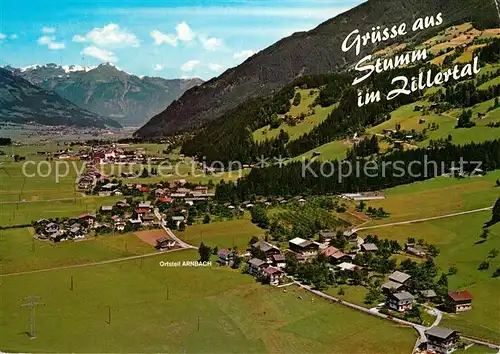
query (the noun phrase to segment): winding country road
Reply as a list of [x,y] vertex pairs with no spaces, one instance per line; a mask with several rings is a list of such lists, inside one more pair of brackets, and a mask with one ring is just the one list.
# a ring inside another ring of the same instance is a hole
[[166,223],[158,209],[159,208],[154,208],[154,213],[157,218],[159,223],[164,230],[168,235],[170,237],[175,241],[183,248],[199,249],[197,247],[189,244],[185,242],[180,239],[172,232],[170,228],[166,227]]
[[406,221],[396,222],[384,224],[370,226],[355,228],[350,231],[354,232],[371,229],[386,227],[393,226],[404,225],[423,222],[441,219],[447,218],[479,212],[491,210],[493,206],[488,207],[471,210],[438,216],[417,219]]
[[[438,326],[443,316],[442,312],[435,308],[427,306],[424,306],[436,315],[436,318],[432,325],[428,327],[418,324],[389,316],[381,313],[377,310],[369,309],[334,297],[317,290],[312,289],[312,288],[297,281],[293,282],[305,290],[332,302],[343,305],[362,312],[381,318],[407,326],[412,327],[416,330],[419,335],[414,347],[414,351],[423,343],[427,341],[425,331],[431,327]],[[493,348],[498,349],[500,354],[500,345],[495,344],[480,340],[467,337],[462,335],[461,338],[465,339],[474,343],[484,345]]]
[[145,258],[156,256],[166,253],[181,251],[188,248],[180,248],[164,251],[133,256],[125,257],[114,259],[94,262],[72,265],[62,266],[42,269],[12,273],[0,274],[0,278],[9,276],[29,274],[38,273],[56,270],[69,269],[77,268],[107,264],[115,263],[120,262]]

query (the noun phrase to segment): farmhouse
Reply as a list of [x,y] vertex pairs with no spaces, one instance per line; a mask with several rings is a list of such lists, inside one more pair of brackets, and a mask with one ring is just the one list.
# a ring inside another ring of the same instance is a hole
[[234,257],[234,255],[232,251],[228,249],[223,249],[218,251],[218,258],[217,262],[222,266],[228,266],[233,261]]
[[149,212],[146,212],[142,217],[142,221],[146,223],[152,223],[156,218],[154,214]]
[[248,270],[249,274],[256,276],[262,274],[263,269],[267,267],[267,263],[257,258],[254,258],[248,261]]
[[389,308],[400,312],[404,312],[412,309],[412,304],[414,300],[414,299],[413,295],[406,291],[402,291],[404,292],[401,292],[390,294],[388,296],[386,304]]
[[336,266],[342,271],[359,271],[363,269],[362,267],[351,263],[345,262],[342,263]]
[[319,234],[319,241],[323,243],[328,242],[330,242],[336,235],[336,233],[335,232],[327,231],[320,231]]
[[370,193],[366,192],[368,193],[345,193],[341,195],[343,199],[348,199],[354,201],[362,201],[377,200],[381,200],[385,199],[385,195],[381,193]]
[[272,285],[279,285],[279,281],[283,278],[284,274],[279,268],[276,268],[271,266],[266,268],[263,271],[263,275],[266,280]]
[[331,246],[330,246],[325,249],[321,251],[321,254],[325,255],[329,260],[331,264],[336,264],[340,262],[348,262],[352,260],[351,257],[341,251],[335,247]]
[[407,285],[408,280],[412,277],[411,276],[405,273],[399,271],[395,271],[389,276],[389,280],[392,281],[405,285]]
[[405,290],[406,288],[403,284],[388,280],[390,281],[388,281],[381,285],[382,291],[387,292],[385,293],[390,293],[395,291],[398,292]]
[[297,237],[289,241],[289,248],[293,251],[302,255],[306,257],[311,257],[315,256],[318,252],[319,250],[319,246],[317,243],[310,241],[302,239],[302,238]]
[[273,266],[277,267],[281,269],[286,267],[286,263],[285,256],[282,254],[275,254],[271,256],[271,261],[273,265]]
[[457,349],[458,344],[460,340],[460,337],[457,331],[451,329],[438,327],[434,326],[424,332],[427,338],[427,351],[430,351],[443,354],[448,354],[452,352]]
[[139,208],[144,208],[148,209],[148,210],[152,208],[151,201],[142,201],[144,202],[139,202],[137,206]]
[[278,254],[280,254],[280,249],[273,245],[265,241],[259,241],[252,244],[252,247],[260,250],[265,253],[266,257],[267,258],[271,258],[271,256]]
[[421,297],[426,300],[431,301],[437,299],[437,295],[435,291],[431,289],[427,289],[429,290],[424,290],[420,291]]
[[465,291],[449,292],[448,293],[448,297],[450,305],[450,310],[454,312],[458,312],[470,310],[472,307],[472,294],[466,290]]
[[114,225],[115,229],[118,231],[124,231],[125,229],[125,224],[126,226],[125,222],[124,222],[120,220],[121,221],[116,221]]
[[424,258],[426,257],[426,253],[423,251],[414,247],[411,247],[407,245],[406,247],[405,245],[405,251],[406,253],[420,258]]
[[367,252],[374,252],[378,251],[378,248],[375,244],[371,243],[363,243],[361,246],[362,251]]
[[382,290],[387,293],[390,293],[395,291],[400,292],[406,290],[408,281],[411,277],[407,274],[399,271],[395,271],[389,276],[389,280],[381,286]]
[[157,249],[162,249],[171,248],[175,246],[175,241],[171,240],[167,237],[157,238],[156,241],[157,245],[156,246]]

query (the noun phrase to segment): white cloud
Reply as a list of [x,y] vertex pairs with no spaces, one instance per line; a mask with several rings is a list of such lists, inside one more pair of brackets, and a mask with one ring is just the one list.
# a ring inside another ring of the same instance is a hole
[[156,71],[162,71],[164,69],[164,65],[160,64],[156,64],[155,66],[154,64],[153,70]]
[[8,37],[13,40],[18,39],[18,35],[16,34],[12,34]]
[[214,72],[221,72],[223,69],[223,65],[214,63],[209,63],[208,66],[209,70],[213,71]]
[[116,24],[111,23],[101,28],[95,28],[89,32],[84,36],[78,35],[78,34],[73,37],[73,41],[80,42],[87,41],[91,42],[97,46],[106,47],[124,48],[125,47],[139,47],[140,43],[139,39],[133,34],[124,29],[122,29]]
[[0,40],[3,40],[7,38],[7,35],[3,34],[4,33],[0,33]]
[[54,41],[56,39],[55,36],[43,36],[39,38],[38,37],[37,43],[41,45],[47,45]]
[[193,40],[196,36],[196,34],[194,33],[186,22],[182,22],[182,23],[177,24],[176,29],[177,34],[177,38],[182,41],[186,41],[188,42]]
[[43,27],[42,30],[43,33],[48,34],[52,34],[56,32],[56,29],[52,27]]
[[48,48],[52,50],[57,50],[64,49],[66,45],[62,42],[55,42],[56,38],[55,36],[43,36],[37,39],[37,41],[39,45],[47,45]]
[[185,72],[189,72],[193,71],[196,67],[200,65],[200,61],[198,60],[189,60],[180,67],[181,70]]
[[209,51],[215,51],[221,48],[223,44],[223,43],[222,39],[213,37],[206,39],[202,39],[202,43],[204,48]]
[[49,43],[48,44],[48,48],[52,50],[58,50],[63,49],[65,48],[65,44],[62,42],[51,42]]
[[161,45],[162,43],[166,43],[173,46],[177,46],[178,42],[177,38],[173,35],[169,34],[164,34],[161,32],[157,30],[153,30],[150,34],[153,39],[154,39],[155,43],[155,45]]
[[244,51],[237,52],[233,54],[233,57],[234,59],[245,60],[250,57],[254,55],[256,52],[252,50],[242,50]]
[[118,59],[113,52],[107,51],[94,46],[88,46],[90,47],[85,47],[81,54],[93,57],[98,59],[104,62],[109,62],[113,63],[118,61]]
[[73,42],[85,42],[88,40],[85,37],[77,34],[78,35],[74,35],[72,39]]

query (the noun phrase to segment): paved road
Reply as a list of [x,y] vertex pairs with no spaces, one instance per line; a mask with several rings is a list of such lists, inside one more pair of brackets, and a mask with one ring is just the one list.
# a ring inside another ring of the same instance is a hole
[[177,248],[179,249],[174,249],[160,252],[150,253],[134,256],[125,257],[114,259],[95,262],[85,263],[81,264],[64,266],[49,268],[20,272],[10,273],[4,274],[0,274],[0,277],[28,274],[38,273],[56,270],[67,269],[79,268],[83,267],[99,265],[114,263],[131,260],[151,257],[160,255],[166,253],[184,250],[184,248]]
[[[339,304],[355,309],[359,311],[404,325],[413,327],[418,332],[419,336],[415,345],[414,350],[422,343],[427,341],[425,334],[425,331],[431,327],[438,326],[443,316],[442,312],[435,308],[424,305],[425,307],[429,309],[435,314],[436,318],[433,324],[428,327],[393,317],[391,318],[375,309],[369,309],[334,297],[317,290],[312,289],[312,288],[295,280],[295,284],[308,291],[316,295]],[[461,337],[472,342],[490,347],[491,348],[499,349],[500,354],[500,345],[494,344],[478,339],[471,338],[461,335]]]
[[[29,200],[8,201],[4,201],[0,202],[0,204],[15,204],[20,203],[18,204],[31,203],[49,202],[64,201],[72,201],[76,199],[77,200],[83,200],[87,198],[88,197],[78,197],[76,198],[73,197],[69,198],[65,198],[49,199]],[[105,196],[93,195],[90,197],[95,198],[104,198],[108,196]]]
[[388,320],[407,326],[412,327],[418,332],[419,336],[415,345],[414,349],[427,340],[425,334],[426,327],[418,324],[392,317],[392,319],[388,316],[377,311],[373,311],[370,309],[351,303],[329,295],[317,290],[312,289],[311,287],[300,283],[301,282],[294,282],[299,286],[304,289],[314,294],[323,298],[334,302],[374,316]]
[[435,308],[424,304],[423,306],[431,312],[436,318],[434,322],[429,328],[431,327],[438,326],[441,320],[442,320],[443,314],[441,311]]
[[449,214],[439,216],[417,219],[408,221],[396,222],[385,224],[355,228],[351,230],[355,232],[363,230],[379,228],[393,226],[410,224],[435,220],[454,217],[479,212],[491,210],[494,207],[488,207],[482,208],[466,211]]
[[198,247],[189,244],[185,242],[180,239],[173,233],[171,229],[170,229],[165,225],[166,223],[162,216],[157,208],[154,208],[154,213],[158,220],[160,225],[171,238],[178,243],[181,247],[185,248],[198,249]]

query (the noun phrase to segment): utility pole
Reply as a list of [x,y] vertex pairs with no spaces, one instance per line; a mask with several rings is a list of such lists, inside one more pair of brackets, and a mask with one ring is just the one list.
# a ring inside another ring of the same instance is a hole
[[111,306],[108,305],[108,323],[110,326],[111,322]]
[[72,274],[70,284],[70,290],[73,291],[74,289],[74,278]]
[[21,307],[29,307],[30,309],[30,330],[29,335],[31,340],[36,338],[35,319],[35,310],[36,306],[44,306],[45,304],[40,302],[36,302],[36,301],[41,299],[41,297],[37,296],[30,296],[25,298],[26,303],[22,304]]

